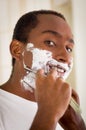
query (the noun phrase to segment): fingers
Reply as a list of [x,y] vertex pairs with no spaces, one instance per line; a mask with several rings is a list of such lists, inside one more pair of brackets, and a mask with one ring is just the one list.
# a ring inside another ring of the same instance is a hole
[[[58,74],[57,70],[56,69],[52,69],[46,76],[43,69],[41,69],[37,71],[36,78],[36,86],[37,84],[42,85],[40,84],[44,82],[43,81],[45,82],[46,81],[46,83],[49,82],[52,84],[52,83],[57,82],[58,82],[58,84],[62,83],[63,82],[63,78],[59,77]],[[56,82],[56,80],[57,80],[57,81]],[[45,81],[44,81],[44,80],[45,80]]]
[[58,77],[58,74],[56,70],[55,69],[50,71],[47,75],[44,74],[44,70],[41,69],[40,71],[39,69],[36,75],[36,82],[35,97],[39,107],[47,110],[47,108],[50,109],[50,112],[54,111],[53,112],[55,116],[58,114],[59,114],[59,117],[63,117],[62,116],[66,110],[69,104],[71,96],[71,88],[67,83],[66,84],[62,78]]
[[49,77],[52,77],[54,79],[58,78],[57,70],[54,68],[54,70],[53,68],[47,76]]
[[[72,95],[72,90],[68,83],[64,82],[63,78],[59,77],[58,76],[57,70],[56,69],[52,69],[47,75],[44,74],[44,70],[43,69],[39,69],[41,70],[38,70],[36,77],[36,81],[39,86],[44,82],[46,85],[47,81],[50,88],[51,85],[52,87],[54,83],[56,85],[54,85],[56,90],[56,87],[58,89],[62,89],[63,91],[67,90],[65,91],[70,94],[68,95],[69,94],[65,94],[69,96],[70,95]],[[62,86],[63,88],[64,89],[61,88]],[[47,85],[47,87],[48,87],[48,86]]]
[[43,82],[44,78],[44,71],[45,70],[41,69],[37,71],[36,78],[36,87],[40,86]]
[[60,91],[62,88],[63,94],[66,90],[66,97],[70,97],[72,94],[72,90],[69,84],[65,82],[64,82],[63,78],[59,77],[58,78],[58,74],[57,71],[54,69],[53,69],[46,75],[45,76],[44,71],[44,70],[42,69],[38,70],[38,71],[36,75],[36,85],[37,87],[41,86],[45,87],[47,83],[47,88],[50,87],[48,88],[53,87],[55,88],[52,88],[56,90],[57,92],[59,88]]
[[44,70],[43,69],[39,69],[41,70],[38,70],[36,76],[36,81],[38,79],[39,80],[44,78],[48,78],[56,80],[58,77],[58,75],[56,69],[52,69],[47,75],[44,74]]
[[44,76],[44,71],[45,70],[41,69],[37,71],[36,78],[39,79],[43,78]]

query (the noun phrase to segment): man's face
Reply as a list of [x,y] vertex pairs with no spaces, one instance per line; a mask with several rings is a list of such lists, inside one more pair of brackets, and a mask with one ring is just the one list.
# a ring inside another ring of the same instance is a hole
[[[73,37],[70,29],[66,21],[65,21],[61,18],[54,15],[50,15],[50,14],[48,15],[42,15],[38,16],[39,23],[38,24],[36,28],[31,31],[29,35],[29,39],[28,41],[34,45],[34,48],[38,48],[40,51],[40,49],[42,50],[46,50],[52,53],[52,58],[59,62],[66,64],[69,66],[71,65],[73,57],[72,59],[72,52],[74,45]],[[33,56],[31,52],[29,51],[25,51],[24,61],[26,65],[30,68],[32,66],[32,62]],[[58,70],[60,74],[60,71],[64,71],[62,69],[58,67],[57,72]],[[39,55],[38,56],[39,58]],[[51,67],[52,69],[52,66]]]

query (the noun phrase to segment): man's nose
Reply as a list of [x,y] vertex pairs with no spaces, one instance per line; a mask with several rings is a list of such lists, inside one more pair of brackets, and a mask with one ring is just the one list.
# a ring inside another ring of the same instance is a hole
[[70,64],[72,60],[72,57],[66,49],[67,48],[65,48],[57,50],[55,57],[56,60],[60,62]]

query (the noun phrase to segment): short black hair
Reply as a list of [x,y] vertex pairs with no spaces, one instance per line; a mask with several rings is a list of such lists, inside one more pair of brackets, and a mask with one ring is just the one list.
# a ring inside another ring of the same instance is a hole
[[[52,10],[35,10],[37,11],[32,11],[27,13],[20,17],[20,18],[15,26],[13,35],[12,40],[16,39],[17,40],[25,44],[26,43],[28,42],[29,36],[30,31],[37,26],[39,22],[37,16],[40,15],[47,14],[45,15],[50,14],[51,14],[61,18],[65,20],[66,20],[64,16],[62,14]],[[13,57],[12,62],[13,67],[14,66],[15,60]]]

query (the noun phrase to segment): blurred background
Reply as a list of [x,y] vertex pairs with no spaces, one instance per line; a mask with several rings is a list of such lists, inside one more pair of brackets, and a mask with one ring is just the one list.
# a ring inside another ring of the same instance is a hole
[[12,67],[11,66],[11,57],[9,49],[9,47],[12,37],[14,27],[16,23],[20,16],[21,16],[29,11],[41,9],[51,9],[62,13],[66,18],[68,22],[71,27],[72,31],[74,35],[75,44],[75,48],[73,53],[74,57],[74,65],[73,70],[70,76],[67,81],[71,84],[72,88],[73,88],[78,92],[80,99],[81,107],[82,111],[82,115],[86,123],[86,93],[85,95],[86,89],[86,57],[85,59],[86,53],[86,11],[86,0],[0,0],[0,85],[9,79]]

